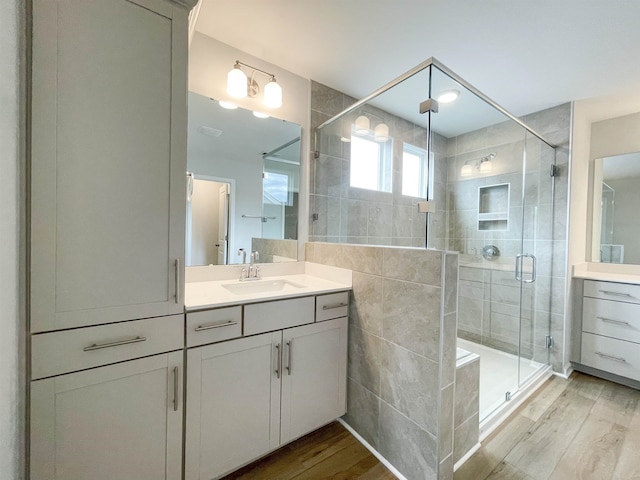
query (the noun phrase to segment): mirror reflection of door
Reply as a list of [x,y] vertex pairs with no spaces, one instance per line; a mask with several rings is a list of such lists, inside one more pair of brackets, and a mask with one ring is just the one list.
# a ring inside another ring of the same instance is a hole
[[209,179],[195,178],[192,182],[192,189],[187,211],[187,223],[188,229],[186,254],[187,266],[196,265],[223,265],[228,262],[229,240],[229,216],[231,196],[230,184]]
[[218,216],[218,245],[218,265],[228,264],[228,255],[229,213],[229,206],[230,188],[229,184],[225,183],[219,187]]

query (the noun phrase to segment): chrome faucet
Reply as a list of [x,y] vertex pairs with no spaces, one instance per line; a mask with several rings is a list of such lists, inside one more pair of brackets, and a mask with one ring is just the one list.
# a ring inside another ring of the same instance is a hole
[[245,264],[246,262],[246,250],[243,248],[239,248],[237,254],[237,255],[242,257],[242,264]]
[[248,273],[246,280],[260,280],[261,278],[260,270],[260,266],[255,264],[255,262],[259,261],[259,251],[251,251],[250,256],[250,263]]

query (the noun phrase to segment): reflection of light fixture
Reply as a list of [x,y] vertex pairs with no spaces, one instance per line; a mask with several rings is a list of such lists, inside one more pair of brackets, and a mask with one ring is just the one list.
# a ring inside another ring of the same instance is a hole
[[376,142],[380,142],[381,143],[385,142],[389,140],[389,127],[384,123],[380,123],[375,127],[374,132],[374,138]]
[[361,135],[372,135],[374,140],[375,141],[381,143],[388,141],[390,137],[388,125],[383,122],[384,121],[379,122],[371,133],[371,121],[367,115],[383,119],[379,116],[369,112],[364,112],[365,114],[358,116],[355,121],[354,128],[354,133]]
[[370,122],[369,118],[363,115],[357,117],[355,123],[355,133],[363,135],[369,133],[370,126]]
[[[496,157],[496,153],[491,153],[477,160],[473,161],[469,160],[465,162],[460,171],[460,176],[464,177],[471,176],[474,168],[482,173],[488,173],[492,172],[492,160]],[[469,162],[474,162],[470,165]]]
[[238,106],[230,102],[229,102],[221,100],[217,103],[223,108],[231,110],[239,108],[238,107]]
[[440,103],[447,104],[445,103],[450,103],[456,100],[460,94],[461,93],[457,90],[453,89],[442,92],[438,97],[437,100]]
[[[237,98],[252,97],[256,97],[260,91],[260,86],[254,78],[256,73],[261,73],[271,78],[264,88],[264,104],[269,108],[278,108],[282,106],[282,89],[275,79],[275,75],[236,60],[233,69],[227,74],[227,93],[231,96]],[[252,70],[250,78],[242,71],[241,66],[245,67]]]
[[269,115],[261,112],[255,111],[253,111],[253,115],[258,118],[264,119],[265,118],[269,118]]

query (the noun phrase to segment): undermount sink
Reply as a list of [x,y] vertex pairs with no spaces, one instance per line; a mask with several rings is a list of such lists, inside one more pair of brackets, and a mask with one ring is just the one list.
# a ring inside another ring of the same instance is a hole
[[289,280],[280,279],[276,280],[270,280],[248,281],[221,285],[222,287],[235,294],[242,295],[276,292],[283,292],[289,290],[294,290],[299,288],[303,288],[306,286]]

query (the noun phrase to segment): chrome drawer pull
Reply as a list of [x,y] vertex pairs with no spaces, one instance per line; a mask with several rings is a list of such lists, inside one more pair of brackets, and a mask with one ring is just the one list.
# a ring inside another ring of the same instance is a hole
[[617,320],[604,317],[595,317],[597,318],[604,322],[609,323],[627,326],[630,326],[629,322],[625,321]]
[[84,348],[83,351],[90,351],[107,348],[129,344],[143,342],[147,340],[147,338],[143,336],[137,336],[134,338],[128,339],[106,343],[100,344],[95,343],[91,345]]
[[224,323],[206,324],[197,326],[194,330],[196,331],[200,331],[212,329],[229,326],[236,325],[239,323],[236,321],[231,320]]
[[610,359],[616,361],[623,363],[627,363],[626,359],[612,355],[606,354],[601,352],[595,351],[594,353],[604,358]]
[[275,345],[277,359],[277,364],[275,372],[276,374],[277,379],[280,379],[281,373],[281,363],[282,361],[280,351],[280,345],[279,343]]
[[633,295],[626,293],[624,293],[612,291],[598,290],[602,293],[606,295],[617,296],[629,298],[634,298]]
[[291,363],[292,355],[292,340],[289,341],[285,343],[288,348],[287,363],[286,369],[289,376],[292,372],[292,361]]
[[324,310],[338,309],[337,308],[347,307],[348,305],[348,303],[337,303],[339,304],[325,305],[321,308]]
[[179,385],[179,369],[176,365],[173,370],[174,381],[173,402],[173,409],[174,411],[178,411],[178,407]]

